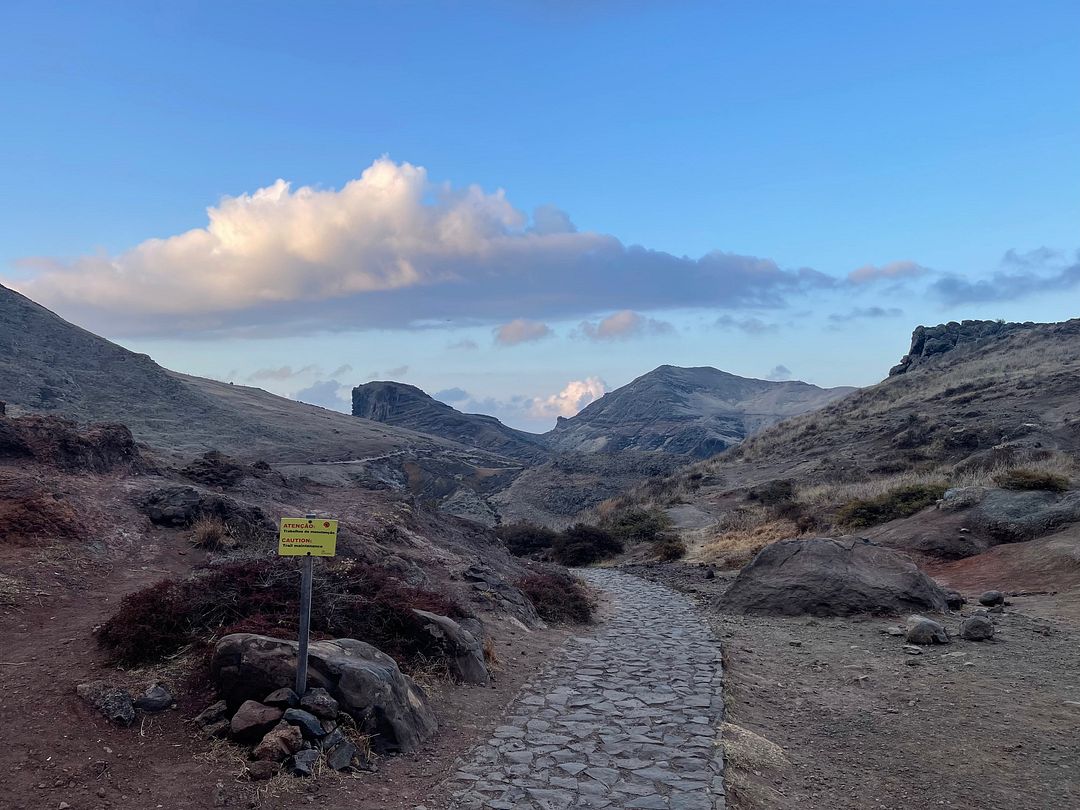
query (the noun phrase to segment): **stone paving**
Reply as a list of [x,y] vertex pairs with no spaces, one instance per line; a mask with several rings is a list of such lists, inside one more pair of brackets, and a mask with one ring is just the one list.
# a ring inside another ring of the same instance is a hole
[[489,741],[475,749],[453,775],[453,810],[559,810],[578,807],[644,810],[720,810],[724,808],[722,751],[718,734],[724,709],[720,644],[686,597],[658,584],[612,570],[588,569],[580,573],[592,586],[607,591],[613,602],[613,616],[592,635],[571,638],[556,660],[521,691],[508,716]]

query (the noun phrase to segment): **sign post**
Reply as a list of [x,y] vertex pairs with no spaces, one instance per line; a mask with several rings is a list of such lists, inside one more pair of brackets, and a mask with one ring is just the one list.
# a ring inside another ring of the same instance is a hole
[[278,554],[282,556],[303,556],[300,597],[299,644],[295,689],[298,696],[303,697],[307,690],[308,650],[309,642],[313,568],[313,556],[333,557],[336,553],[337,521],[319,519],[312,513],[302,518],[282,518],[280,523]]

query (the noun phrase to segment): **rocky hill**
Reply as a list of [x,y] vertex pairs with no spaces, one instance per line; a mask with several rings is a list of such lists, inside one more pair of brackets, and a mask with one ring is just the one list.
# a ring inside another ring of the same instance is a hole
[[433,398],[415,386],[391,381],[376,381],[356,386],[352,392],[352,415],[437,436],[524,462],[540,463],[550,455],[543,437],[508,427],[493,416],[463,413]]
[[854,391],[851,387],[824,389],[799,381],[774,382],[740,377],[711,367],[684,368],[664,365],[607,394],[570,419],[561,419],[546,438],[555,450],[585,452],[656,451],[693,458],[707,458],[743,441],[748,435],[789,417],[816,410]]

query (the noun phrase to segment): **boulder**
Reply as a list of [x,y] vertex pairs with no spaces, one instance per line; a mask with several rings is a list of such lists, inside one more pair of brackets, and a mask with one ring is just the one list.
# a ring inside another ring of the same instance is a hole
[[722,609],[739,613],[785,615],[845,616],[859,614],[901,614],[913,611],[945,612],[948,608],[945,591],[933,580],[920,571],[907,555],[874,544],[860,537],[787,539],[768,545],[740,572],[728,590],[717,602]]
[[76,691],[80,698],[96,709],[112,723],[119,726],[130,726],[135,720],[135,709],[132,697],[127,690],[113,685],[103,680],[96,680],[77,685]]
[[[323,688],[338,702],[340,711],[352,717],[361,733],[373,736],[372,745],[380,752],[413,752],[436,732],[438,725],[425,692],[409,677],[401,673],[393,659],[366,643],[351,639],[312,642],[309,648],[309,683],[315,688]],[[218,643],[211,662],[212,675],[226,701],[233,705],[287,686],[294,680],[298,646],[297,642],[243,633],[225,636]]]
[[315,688],[309,690],[300,703],[300,708],[320,719],[327,720],[332,720],[336,719],[339,709],[337,701],[323,688]]
[[985,616],[973,616],[963,620],[960,626],[960,634],[961,638],[971,641],[981,641],[993,638],[995,629],[991,620]]
[[148,712],[159,712],[170,708],[174,702],[174,697],[169,689],[164,684],[156,683],[148,687],[143,694],[134,702],[135,708]]
[[169,486],[152,491],[143,498],[140,505],[153,524],[167,527],[190,528],[199,519],[205,517],[218,519],[228,526],[233,535],[245,541],[253,541],[271,538],[276,532],[275,525],[261,508],[242,503],[230,497],[189,486]]
[[978,602],[987,607],[1003,605],[1005,601],[1005,596],[1001,591],[995,590],[989,590],[980,595]]
[[907,627],[905,635],[906,641],[912,644],[926,645],[933,644],[945,644],[950,642],[948,634],[944,626],[937,622],[923,616],[913,615],[907,620]]
[[235,739],[243,741],[251,741],[259,739],[276,726],[283,716],[283,711],[279,708],[267,706],[254,700],[248,700],[242,703],[232,718],[230,724],[230,733]]
[[1045,491],[1033,491],[994,489],[988,491],[979,504],[972,510],[970,518],[973,526],[999,542],[1017,542],[1035,539],[1063,526],[1080,521],[1080,490],[1061,493]]
[[473,684],[488,684],[490,677],[485,664],[482,641],[452,619],[422,610],[414,609],[413,613],[423,620],[423,629],[444,649],[449,670],[451,677],[461,682]]
[[254,759],[276,762],[282,762],[300,750],[303,745],[303,737],[299,728],[282,721],[277,726],[266,733],[262,739],[255,747],[253,753]]

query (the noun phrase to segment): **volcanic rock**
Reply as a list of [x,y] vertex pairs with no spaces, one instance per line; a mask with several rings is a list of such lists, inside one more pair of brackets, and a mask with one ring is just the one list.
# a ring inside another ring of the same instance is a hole
[[982,616],[973,616],[963,620],[960,626],[960,634],[961,638],[971,641],[981,641],[993,638],[995,629],[993,623],[988,617]]
[[[413,752],[437,731],[437,723],[426,694],[411,678],[402,674],[393,659],[366,643],[351,639],[312,642],[309,648],[309,681],[312,686],[325,689],[339,703],[339,710],[351,716],[362,733],[373,736],[373,745],[381,752]],[[298,646],[296,642],[243,633],[222,637],[215,650],[211,665],[212,675],[227,701],[234,705],[290,684],[294,678]]]
[[786,615],[844,616],[863,613],[878,614],[899,614],[917,610],[945,612],[948,606],[945,592],[938,584],[921,572],[906,555],[859,538],[843,537],[784,540],[766,546],[739,574],[718,603],[722,609],[740,613]]
[[127,690],[113,685],[103,680],[96,680],[77,685],[76,690],[78,696],[95,708],[112,723],[119,726],[130,726],[135,718],[135,710],[132,697]]
[[424,620],[423,629],[445,650],[451,676],[458,681],[474,684],[487,684],[490,678],[485,664],[482,643],[475,636],[452,619],[422,610],[414,609],[413,613]]
[[230,732],[233,737],[239,740],[255,740],[259,739],[277,725],[282,718],[283,714],[280,708],[266,706],[254,700],[248,700],[243,703],[232,717],[230,725]]
[[944,626],[937,622],[922,616],[915,615],[910,617],[907,622],[906,639],[909,643],[924,645],[949,643],[950,639]]

